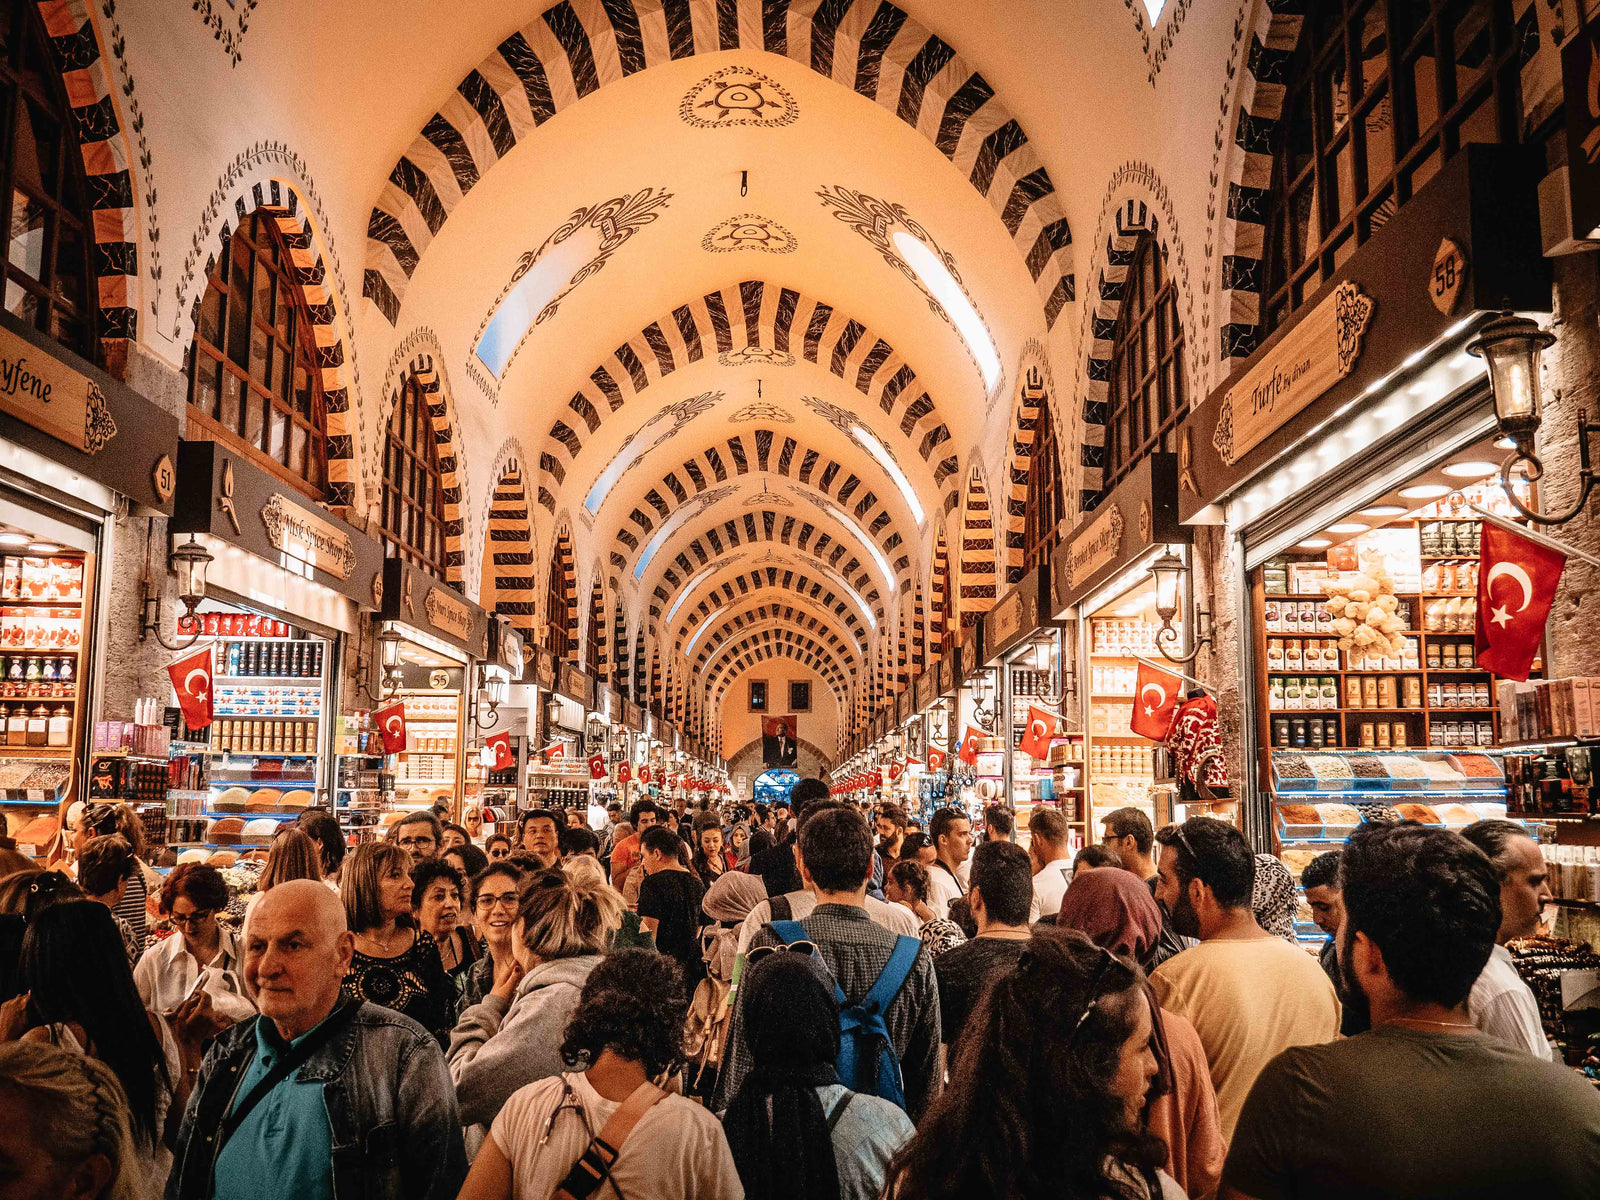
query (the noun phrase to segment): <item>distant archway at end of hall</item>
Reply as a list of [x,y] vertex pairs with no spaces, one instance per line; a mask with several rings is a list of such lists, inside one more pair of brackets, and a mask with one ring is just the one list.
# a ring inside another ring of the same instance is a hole
[[[746,785],[740,789],[735,781],[737,799],[748,802],[755,780],[768,770],[763,760],[762,738],[758,736],[728,757],[730,779],[736,781],[739,775],[746,776]],[[823,778],[832,765],[835,758],[814,744],[800,738],[797,746],[796,763],[792,769],[800,779]]]

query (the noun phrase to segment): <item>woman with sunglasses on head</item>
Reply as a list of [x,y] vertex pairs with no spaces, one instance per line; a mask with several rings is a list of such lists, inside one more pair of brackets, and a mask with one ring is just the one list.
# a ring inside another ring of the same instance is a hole
[[[611,953],[588,977],[559,1047],[565,1071],[519,1088],[501,1109],[462,1189],[459,1200],[548,1200],[572,1176],[603,1172],[607,1180],[591,1193],[595,1200],[740,1200],[744,1195],[721,1125],[706,1108],[660,1087],[682,1062],[684,1020],[688,1004],[680,971],[671,959],[649,950],[631,949]],[[612,1154],[594,1144],[602,1137]]]
[[[1203,1046],[1193,1025],[1184,1016],[1162,1010],[1157,1002],[1152,1006],[1153,1042],[1161,1072],[1152,1087],[1146,1111],[1147,1129],[1166,1143],[1169,1152],[1164,1169],[1192,1196],[1209,1196],[1218,1186],[1226,1152],[1218,1116],[1216,1096]],[[1132,872],[1118,869],[1092,871],[1076,875],[1064,894],[1058,918],[1059,928],[1077,930],[1105,949],[1148,967],[1159,949],[1162,932],[1162,914],[1148,886]]]
[[928,1110],[916,1135],[890,1166],[890,1200],[968,1200],[1181,1200],[1184,1192],[1160,1168],[1166,1156],[1162,1142],[1142,1130],[1142,1109],[1158,1066],[1151,1049],[1152,1016],[1140,969],[1072,932],[1038,931],[1015,966],[997,975],[972,1015],[957,1049],[948,1085]]
[[854,1093],[839,1083],[835,1069],[840,1043],[840,1023],[830,981],[818,958],[796,951],[807,943],[751,949],[741,985],[746,991],[746,1038],[754,1064],[724,1113],[724,1128],[747,1195],[772,1200],[875,1200],[881,1194],[891,1158],[914,1136],[914,1127],[902,1108],[885,1099]]
[[163,883],[158,908],[175,932],[146,949],[134,970],[134,980],[143,1003],[152,1011],[166,1012],[177,1007],[197,989],[208,992],[214,1004],[232,1020],[247,1019],[255,1010],[243,984],[242,946],[233,932],[218,922],[218,915],[229,903],[229,890],[219,870],[204,864],[188,863],[175,867]]

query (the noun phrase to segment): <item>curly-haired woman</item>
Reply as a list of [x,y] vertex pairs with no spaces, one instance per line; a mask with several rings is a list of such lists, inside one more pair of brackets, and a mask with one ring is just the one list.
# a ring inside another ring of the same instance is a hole
[[[620,1195],[632,1200],[740,1200],[744,1195],[722,1128],[708,1109],[658,1086],[683,1060],[682,1038],[687,1005],[680,969],[672,959],[647,949],[615,951],[590,973],[560,1049],[568,1071],[518,1089],[501,1110],[462,1190],[459,1200],[546,1200],[591,1151],[591,1141],[601,1134],[618,1151],[609,1166],[610,1187],[596,1195]],[[632,1131],[621,1141],[616,1128],[625,1120]]]
[[1138,965],[1101,948],[1076,932],[1042,930],[1034,935],[1016,964],[994,977],[958,1044],[949,1084],[929,1109],[916,1135],[891,1165],[888,1196],[895,1200],[958,1200],[979,1195],[998,1200],[1145,1200],[1182,1197],[1183,1191],[1159,1169],[1167,1156],[1162,1141],[1142,1131],[1142,1110],[1158,1064],[1151,1049],[1152,1014]]

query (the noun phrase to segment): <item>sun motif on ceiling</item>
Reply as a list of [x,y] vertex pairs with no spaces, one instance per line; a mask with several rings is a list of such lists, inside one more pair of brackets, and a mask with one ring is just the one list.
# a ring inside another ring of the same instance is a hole
[[679,110],[681,118],[691,125],[702,128],[721,128],[739,126],[774,128],[789,126],[799,117],[798,106],[792,94],[773,79],[763,73],[736,65],[723,68],[704,79],[687,93],[680,102]]
[[730,217],[717,224],[702,238],[701,247],[709,252],[731,252],[748,249],[773,254],[793,253],[797,248],[797,240],[787,228],[777,222],[754,213],[746,213]]

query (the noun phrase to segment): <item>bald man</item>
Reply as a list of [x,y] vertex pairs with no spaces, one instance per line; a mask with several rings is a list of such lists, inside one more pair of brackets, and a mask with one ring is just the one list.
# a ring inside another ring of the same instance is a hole
[[379,1195],[407,1200],[454,1200],[467,1171],[454,1089],[438,1043],[419,1025],[387,1007],[340,1001],[340,982],[352,959],[353,941],[339,897],[318,881],[296,880],[277,885],[261,897],[250,913],[244,936],[244,979],[262,1014],[220,1033],[195,1070],[198,1075],[179,1131],[175,1164],[166,1188],[166,1200],[328,1200],[338,1197]]

